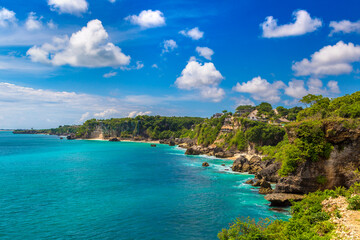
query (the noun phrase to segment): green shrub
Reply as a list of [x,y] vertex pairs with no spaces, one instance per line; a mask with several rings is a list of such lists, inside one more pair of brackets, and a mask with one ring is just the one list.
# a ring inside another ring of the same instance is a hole
[[348,203],[348,209],[351,210],[360,210],[360,196],[358,195],[356,195],[347,199]]

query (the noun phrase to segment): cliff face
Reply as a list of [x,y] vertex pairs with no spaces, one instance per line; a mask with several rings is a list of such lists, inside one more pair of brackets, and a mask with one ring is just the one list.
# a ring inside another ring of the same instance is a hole
[[[346,122],[330,121],[323,121],[323,129],[325,132],[326,141],[332,144],[334,148],[331,153],[329,158],[325,160],[324,159],[316,162],[306,161],[300,164],[294,173],[286,177],[282,177],[276,186],[275,192],[280,193],[308,193],[318,190],[331,189],[338,186],[350,187],[355,182],[360,181],[360,129],[345,127]],[[296,132],[289,128],[288,134],[290,141],[296,139]]]

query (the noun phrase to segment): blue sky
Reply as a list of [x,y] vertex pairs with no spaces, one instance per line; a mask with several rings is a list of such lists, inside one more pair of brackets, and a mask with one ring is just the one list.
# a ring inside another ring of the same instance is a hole
[[131,117],[142,114],[176,116],[198,116],[207,117],[224,109],[232,111],[238,104],[257,104],[266,100],[275,106],[282,105],[290,107],[298,104],[298,100],[307,93],[319,94],[334,97],[354,92],[360,89],[360,72],[359,68],[360,54],[360,18],[358,12],[360,5],[359,1],[253,1],[184,0],[162,1],[128,0],[35,0],[22,1],[2,0],[0,9],[0,128],[44,128],[67,124],[78,124],[89,118]]

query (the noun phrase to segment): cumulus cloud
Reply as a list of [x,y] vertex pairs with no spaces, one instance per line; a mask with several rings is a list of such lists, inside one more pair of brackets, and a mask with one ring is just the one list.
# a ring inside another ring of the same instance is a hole
[[218,87],[218,86],[224,78],[211,62],[202,64],[191,58],[187,65],[183,70],[180,77],[177,78],[175,84],[178,88],[188,90],[200,90],[200,93],[203,98],[216,102],[219,102],[223,98],[225,94],[224,90]]
[[235,107],[242,105],[250,105],[255,106],[255,103],[251,100],[242,96],[239,98],[234,98],[236,106]]
[[305,82],[302,80],[293,80],[289,82],[287,87],[285,87],[285,94],[294,98],[299,99],[308,94],[313,94],[320,95],[331,96],[340,92],[338,85],[338,82],[334,81],[330,81],[327,83],[327,87],[323,87],[323,82],[319,79],[315,78],[311,78],[307,81],[306,86],[307,84],[307,88],[306,90]]
[[288,83],[288,87],[285,88],[285,94],[294,98],[301,98],[309,93],[308,92],[305,88],[303,80],[293,80]]
[[118,114],[119,112],[119,111],[113,108],[110,108],[98,113],[95,113],[94,116],[96,118],[105,118],[115,115],[113,114]]
[[117,72],[110,71],[110,72],[104,74],[103,77],[105,78],[109,78],[113,77],[117,75]]
[[159,68],[157,64],[154,64],[150,67],[157,69]]
[[144,10],[138,15],[132,15],[125,18],[125,20],[130,21],[133,25],[138,25],[144,28],[151,28],[163,26],[167,23],[165,23],[165,18],[162,12],[158,10],[152,11],[154,10]]
[[128,116],[129,118],[133,118],[137,116],[149,115],[153,112],[149,111],[142,112],[140,111],[141,112],[136,111],[133,111],[129,113]]
[[292,67],[296,75],[300,76],[311,75],[335,75],[346,74],[352,72],[353,70],[351,63],[358,62],[360,61],[360,46],[352,43],[347,44],[341,41],[340,40],[337,44],[332,46],[330,45],[324,47],[317,52],[311,55],[311,59],[306,59],[306,58],[299,62],[295,62]]
[[204,34],[204,32],[200,31],[198,27],[195,27],[195,28],[185,31],[187,30],[183,30],[179,32],[179,33],[194,40],[198,40],[202,38]]
[[88,9],[88,4],[86,0],[48,0],[48,6],[49,4],[51,10],[56,11],[60,13],[66,13],[71,14],[78,15],[87,11]]
[[293,13],[294,21],[293,23],[285,24],[279,26],[276,19],[272,16],[268,16],[265,21],[261,25],[263,32],[263,37],[268,38],[276,38],[281,37],[296,36],[303,35],[307,33],[316,31],[320,27],[322,26],[322,21],[317,18],[312,18],[308,12],[304,10],[298,10]]
[[82,123],[87,120],[90,119],[90,114],[91,113],[87,112],[83,114],[82,113],[81,117],[78,122],[81,123]]
[[3,7],[3,8],[0,9],[0,27],[6,27],[10,25],[8,24],[14,24],[17,20],[15,16],[15,12],[7,9]]
[[102,25],[101,21],[96,19],[88,22],[87,26],[82,28],[79,32],[73,33],[71,37],[66,36],[62,38],[54,38],[52,43],[46,43],[41,46],[34,46],[27,51],[27,55],[35,62],[48,63],[58,66],[65,65],[69,65],[77,67],[109,67],[107,66],[116,67],[126,65],[128,65],[130,61],[130,57],[122,53],[121,49],[110,42],[108,42],[108,34]]
[[238,83],[233,88],[234,91],[244,93],[249,93],[253,99],[261,101],[266,101],[270,102],[275,103],[280,101],[280,94],[281,94],[279,90],[285,87],[285,84],[281,81],[277,81],[271,84],[265,79],[263,79],[259,76],[258,76],[247,82],[243,82],[242,84]]
[[204,57],[205,59],[210,60],[212,59],[212,55],[214,54],[214,51],[211,49],[207,47],[196,47],[196,50],[200,56]]
[[356,33],[360,33],[360,20],[356,22],[352,22],[347,20],[344,20],[340,21],[331,21],[329,25],[332,29],[330,35],[330,36],[334,34],[335,33]]
[[170,40],[165,40],[163,43],[163,51],[162,51],[163,53],[172,51],[179,46],[177,44],[173,39],[168,39]]
[[42,27],[42,23],[40,19],[42,18],[37,17],[35,12],[30,12],[26,21],[25,24],[26,29],[30,31],[37,30],[41,29]]

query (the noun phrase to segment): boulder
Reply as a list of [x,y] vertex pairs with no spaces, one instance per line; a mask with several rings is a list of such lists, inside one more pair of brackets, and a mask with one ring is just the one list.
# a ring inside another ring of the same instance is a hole
[[271,160],[271,162],[257,173],[256,176],[259,179],[263,179],[267,181],[275,183],[276,182],[280,179],[278,172],[281,167],[281,162],[276,162],[273,160]]
[[208,167],[209,165],[209,163],[205,162],[203,162],[202,165],[204,167]]
[[200,155],[201,153],[200,148],[196,147],[193,146],[193,147],[188,148],[185,153],[187,155]]
[[252,179],[250,179],[246,181],[245,184],[254,184],[254,180]]
[[178,145],[180,148],[186,148],[186,149],[190,146],[186,143],[182,143]]
[[252,186],[264,188],[270,188],[271,190],[271,184],[263,179],[261,179],[259,180],[253,184],[252,185]]
[[267,194],[265,197],[265,199],[271,202],[270,206],[278,206],[280,207],[291,206],[291,201],[299,201],[303,199],[304,197],[303,195],[295,194],[277,193],[270,193],[272,194]]
[[171,140],[169,143],[169,146],[175,146],[175,142]]
[[72,140],[76,139],[75,133],[74,135],[73,133],[67,136],[67,138],[68,140]]
[[111,138],[108,140],[112,142],[116,142],[120,141],[118,138],[114,137],[115,138]]
[[259,190],[259,194],[263,194],[264,195],[273,193],[273,189],[270,187],[271,188],[267,188],[261,187]]
[[233,163],[232,168],[233,171],[240,172],[244,172],[243,167],[244,164],[247,163],[248,163],[248,158],[247,160],[244,156],[240,156],[240,157],[236,159]]

